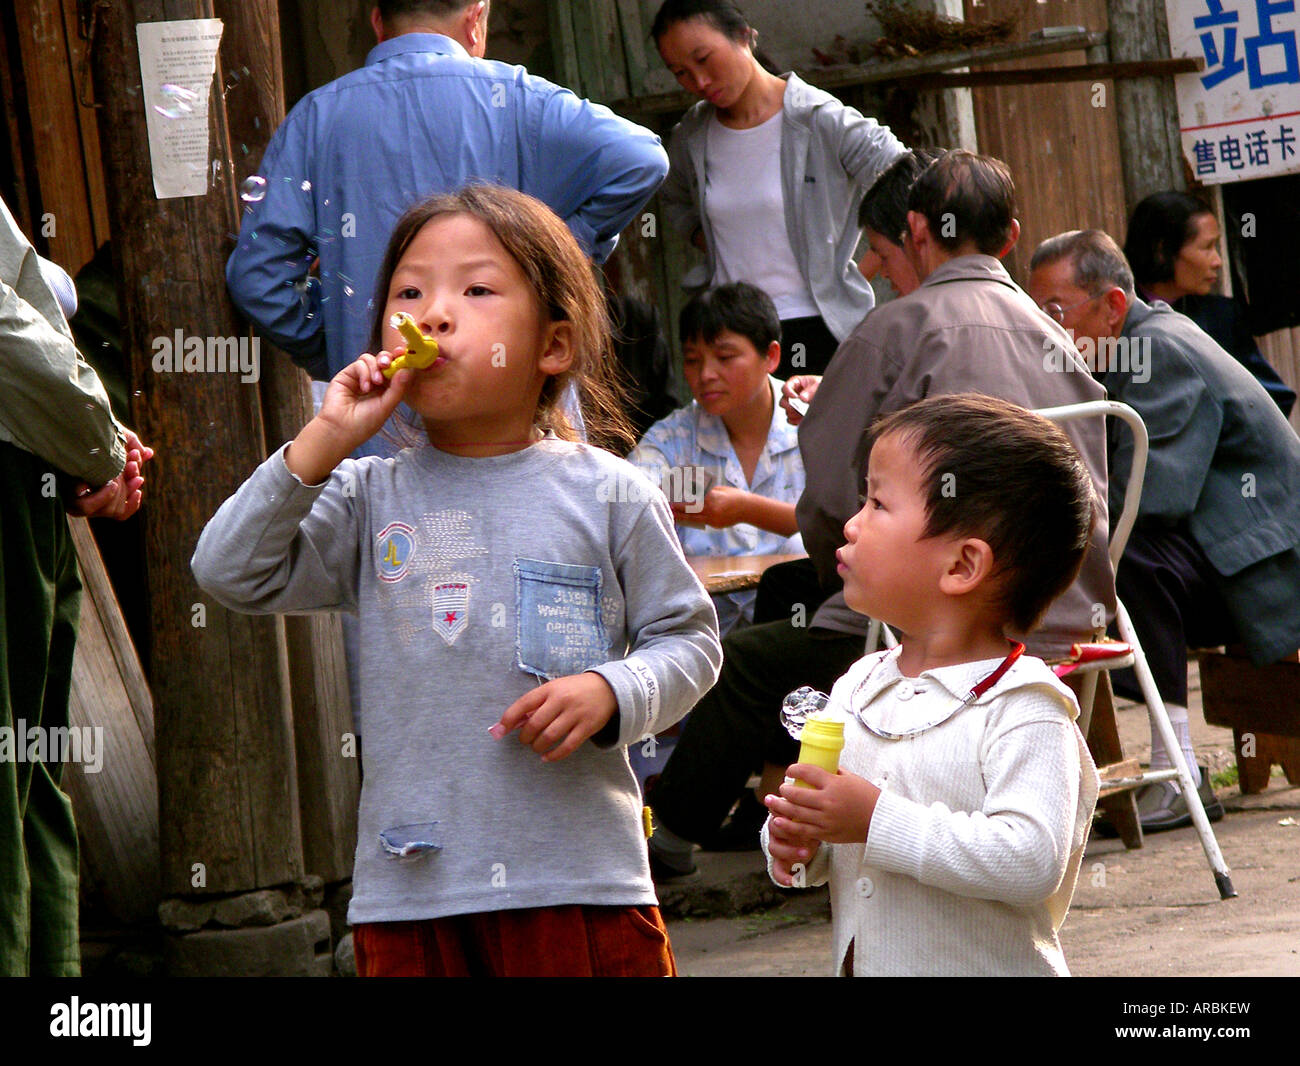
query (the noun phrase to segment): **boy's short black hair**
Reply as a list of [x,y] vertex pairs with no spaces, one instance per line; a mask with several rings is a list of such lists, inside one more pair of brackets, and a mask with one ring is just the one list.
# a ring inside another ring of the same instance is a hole
[[859,226],[901,246],[907,230],[907,215],[910,192],[916,181],[927,168],[946,153],[945,149],[923,149],[910,150],[895,159],[880,175],[866,194],[859,211]]
[[1006,612],[1004,623],[1021,635],[1030,632],[1053,601],[1074,582],[1087,552],[1097,512],[1090,473],[1067,436],[1049,420],[1007,401],[971,393],[930,397],[876,421],[868,434],[871,447],[885,435],[899,434],[919,458],[928,519],[925,536],[973,536],[988,542],[994,557],[994,572],[1002,581],[1001,602]]
[[772,299],[760,289],[746,282],[734,282],[703,291],[695,295],[682,309],[679,319],[679,336],[682,346],[698,340],[710,345],[723,331],[730,331],[749,339],[761,357],[765,355],[770,344],[781,339],[780,319]]
[[909,194],[908,209],[922,214],[927,220],[932,237],[951,254],[970,241],[985,255],[998,255],[1011,238],[1015,209],[1014,184],[1006,164],[996,158],[953,149],[934,162],[918,177]]
[[400,19],[414,14],[429,15],[439,18],[455,13],[471,5],[477,0],[376,0],[376,5],[385,24],[390,25],[396,19]]

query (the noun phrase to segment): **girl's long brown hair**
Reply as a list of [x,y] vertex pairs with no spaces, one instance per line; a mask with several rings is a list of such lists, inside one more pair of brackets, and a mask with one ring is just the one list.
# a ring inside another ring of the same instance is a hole
[[576,384],[588,441],[622,456],[637,442],[625,409],[625,392],[614,361],[606,302],[590,262],[564,223],[542,202],[518,191],[494,185],[474,184],[454,193],[433,196],[412,207],[397,221],[380,270],[376,295],[376,312],[369,343],[371,352],[380,351],[388,292],[394,272],[413,239],[427,223],[440,216],[465,214],[484,222],[520,266],[551,322],[568,321],[573,331],[574,360],[564,374],[548,376],[543,386],[536,415],[536,426],[567,440],[577,440],[577,432],[560,408],[560,400],[570,382]]

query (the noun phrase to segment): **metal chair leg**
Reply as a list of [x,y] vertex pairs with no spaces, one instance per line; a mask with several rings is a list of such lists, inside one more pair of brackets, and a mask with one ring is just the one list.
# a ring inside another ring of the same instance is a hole
[[1230,875],[1230,871],[1221,853],[1194,783],[1143,651],[1126,609],[1117,599],[1116,620],[1121,638],[1134,649],[1134,669],[1147,706],[1152,726],[1159,734],[1174,764],[1189,812],[1212,870],[1221,899],[1237,897]]

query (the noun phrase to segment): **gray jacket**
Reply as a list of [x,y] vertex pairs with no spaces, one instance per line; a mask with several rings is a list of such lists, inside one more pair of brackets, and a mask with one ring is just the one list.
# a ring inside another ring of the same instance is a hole
[[[1300,439],[1257,379],[1193,322],[1161,302],[1150,305],[1136,298],[1127,314],[1122,333],[1125,340],[1150,347],[1098,376],[1112,397],[1137,409],[1148,430],[1150,446],[1137,520],[1182,528],[1194,539],[1221,578],[1218,585],[1234,624],[1256,663],[1276,661],[1300,645]],[[1132,437],[1123,430],[1111,448],[1111,508],[1121,504],[1132,457]]]
[[[824,588],[836,589],[814,616],[813,627],[865,634],[869,621],[845,604],[834,553],[844,542],[843,525],[860,509],[865,477],[865,434],[874,419],[931,396],[975,391],[1034,409],[1104,399],[1105,391],[1091,376],[1068,335],[1018,288],[997,259],[982,254],[951,259],[934,270],[916,291],[873,312],[837,350],[798,433],[807,484],[796,510],[799,528]],[[1100,418],[1063,426],[1092,474],[1099,513],[1092,541],[1078,579],[1049,609],[1036,631],[1025,640],[1031,654],[1047,659],[1066,655],[1073,642],[1088,640],[1115,611],[1114,579],[1108,556],[1106,437]]]
[[[889,130],[792,74],[788,75],[782,110],[781,174],[787,231],[795,259],[829,330],[842,341],[874,306],[874,292],[855,264],[861,232],[857,224],[858,210],[866,192],[883,170],[907,149]],[[674,130],[669,146],[670,172],[660,191],[668,222],[689,238],[700,226],[707,249],[709,278],[715,277],[714,242],[705,205],[707,129],[715,108],[703,100],[688,111]]]

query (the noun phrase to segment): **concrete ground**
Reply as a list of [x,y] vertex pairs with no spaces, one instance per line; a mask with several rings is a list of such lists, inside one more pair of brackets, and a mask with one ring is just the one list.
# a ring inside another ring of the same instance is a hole
[[[1228,813],[1213,827],[1239,896],[1221,902],[1196,832],[1190,828],[1146,836],[1143,849],[1128,851],[1119,840],[1091,839],[1061,940],[1071,971],[1078,976],[1300,976],[1300,793],[1277,770],[1264,793],[1244,797],[1235,785],[1216,789]],[[687,976],[797,976],[825,974],[830,966],[829,900],[825,889],[783,894],[766,879],[760,852],[734,854],[696,853],[703,877],[698,883],[659,890],[679,968]],[[1207,726],[1200,712],[1200,691],[1193,667],[1190,722],[1198,760],[1218,773],[1234,764],[1231,730]],[[1147,760],[1150,743],[1145,707],[1121,703],[1117,718],[1125,754]]]

